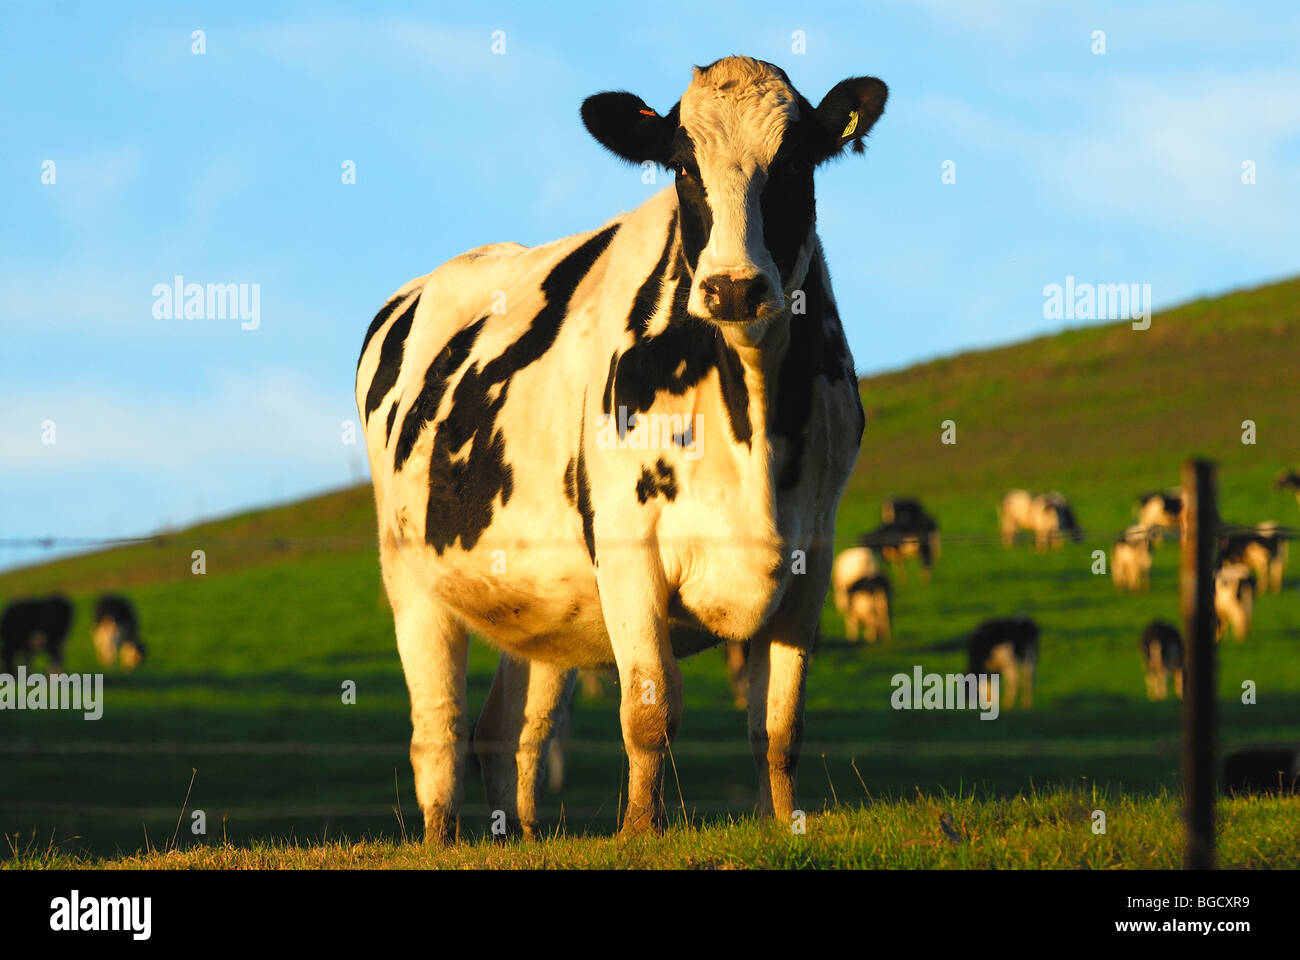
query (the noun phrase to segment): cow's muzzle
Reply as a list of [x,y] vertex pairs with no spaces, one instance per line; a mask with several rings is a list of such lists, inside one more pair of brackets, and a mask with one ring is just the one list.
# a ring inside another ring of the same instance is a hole
[[699,284],[704,304],[710,318],[719,321],[750,321],[758,317],[760,308],[776,298],[766,275],[739,276],[732,274],[716,274],[704,278]]

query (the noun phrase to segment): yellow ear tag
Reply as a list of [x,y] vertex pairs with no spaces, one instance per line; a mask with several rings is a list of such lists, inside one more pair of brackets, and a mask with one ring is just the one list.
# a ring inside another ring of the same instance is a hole
[[841,139],[845,139],[851,136],[856,129],[859,117],[859,112],[855,110],[850,112],[849,116],[849,120],[845,128],[841,134]]

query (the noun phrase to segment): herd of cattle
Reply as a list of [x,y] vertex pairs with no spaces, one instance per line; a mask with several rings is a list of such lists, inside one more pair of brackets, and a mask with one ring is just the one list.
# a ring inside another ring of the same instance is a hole
[[[34,665],[37,658],[44,656],[48,673],[63,673],[64,650],[74,616],[73,604],[65,595],[55,595],[19,599],[11,602],[0,616],[0,643],[4,673],[12,675],[20,661]],[[106,593],[99,597],[94,607],[91,639],[98,662],[107,669],[117,665],[128,672],[143,663],[146,649],[139,635],[139,622],[134,606],[127,597]]]
[[[939,523],[916,498],[891,498],[882,503],[882,524],[836,556],[832,574],[833,597],[849,642],[887,640],[892,636],[893,594],[890,579],[882,568],[885,562],[905,577],[905,559],[917,558],[926,581],[939,554]],[[1287,541],[1277,524],[1269,521],[1250,528],[1230,528],[1219,537],[1215,579],[1216,638],[1221,640],[1229,628],[1239,643],[1249,635],[1257,593],[1280,593],[1288,556]],[[1111,554],[1111,573],[1116,588],[1124,593],[1149,590],[1152,553],[1167,537],[1181,534],[1185,523],[1182,490],[1144,492],[1134,504],[1135,522],[1116,539]],[[1023,706],[1032,705],[1032,687],[1038,652],[1038,630],[1032,620],[1023,617],[991,619],[978,626],[968,641],[969,673],[1000,673],[1005,704],[1013,706],[1019,689]],[[1039,551],[1060,548],[1067,538],[1078,543],[1083,536],[1068,498],[1054,491],[1035,495],[1020,489],[1007,492],[998,503],[997,512],[1002,544],[1013,547],[1019,531],[1029,530]],[[1157,619],[1143,629],[1138,646],[1149,699],[1165,699],[1171,679],[1177,697],[1182,697],[1183,641],[1178,627]],[[1300,471],[1288,471],[1278,476],[1278,489],[1294,491],[1300,502]]]

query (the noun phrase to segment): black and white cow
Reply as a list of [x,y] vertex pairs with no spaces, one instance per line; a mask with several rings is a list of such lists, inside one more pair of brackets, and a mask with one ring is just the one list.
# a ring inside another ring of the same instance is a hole
[[1166,530],[1177,529],[1181,531],[1184,522],[1183,506],[1184,496],[1181,489],[1173,491],[1152,491],[1140,495],[1135,505],[1135,511],[1138,526],[1148,528],[1148,540],[1153,547],[1160,544]]
[[928,579],[934,561],[939,558],[940,540],[937,520],[927,512],[919,500],[912,498],[891,498],[883,501],[881,509],[882,525],[860,538],[860,544],[878,553],[895,567],[901,577],[905,575],[905,561],[909,558],[918,558],[923,577]]
[[1034,531],[1036,547],[1040,552],[1049,548],[1059,549],[1067,536],[1076,543],[1082,539],[1082,534],[1072,507],[1067,498],[1055,491],[1034,496],[1023,488],[1006,492],[998,505],[998,515],[1003,544],[1012,547],[1018,530],[1025,529]]
[[127,597],[119,595],[105,594],[97,599],[93,616],[92,637],[97,657],[102,666],[108,668],[119,664],[125,670],[133,670],[143,662],[147,650],[140,638],[138,619],[134,605]]
[[979,625],[968,640],[968,672],[982,677],[995,673],[1000,675],[1001,699],[1003,706],[1014,706],[1020,694],[1020,705],[1026,708],[1032,707],[1033,691],[1039,648],[1039,632],[1037,624],[1027,616],[985,620]]
[[1248,635],[1252,626],[1255,601],[1258,588],[1256,575],[1247,564],[1239,562],[1225,562],[1216,569],[1215,586],[1216,640],[1221,640],[1230,626],[1237,641],[1241,643]]
[[48,671],[53,674],[63,672],[63,649],[73,617],[73,606],[67,597],[61,594],[43,597],[19,599],[11,602],[0,616],[0,658],[3,662],[3,672],[12,676],[19,658],[33,665],[36,657],[43,654],[48,659]]
[[1151,527],[1139,524],[1128,527],[1116,541],[1112,549],[1111,564],[1113,581],[1117,589],[1130,592],[1145,591],[1150,589],[1150,572],[1152,567],[1151,542]]
[[1291,470],[1284,470],[1279,473],[1276,480],[1276,485],[1279,490],[1292,492],[1296,497],[1298,505],[1300,502],[1300,469],[1293,469]]
[[476,248],[403,287],[376,316],[363,343],[356,380],[374,484],[382,566],[412,704],[412,763],[428,841],[444,841],[455,835],[468,739],[465,683],[467,630],[480,634],[504,651],[474,737],[490,804],[527,836],[535,831],[539,763],[574,667],[615,664],[620,677],[620,715],[630,774],[625,833],[658,826],[664,756],[683,712],[678,658],[727,640],[748,640],[748,719],[762,811],[788,820],[794,807],[793,777],[802,737],[805,678],[831,570],[834,515],[865,425],[858,387],[815,226],[813,175],[816,166],[860,142],[884,110],[886,86],[874,77],[843,80],[814,107],[778,67],[749,58],[729,57],[697,70],[679,103],[662,114],[631,93],[601,93],[585,100],[581,117],[593,137],[624,161],[661,164],[676,173],[675,184],[599,229],[533,248],[508,243]]
[[868,643],[874,643],[879,639],[890,640],[892,635],[892,587],[888,578],[882,574],[860,578],[848,588],[848,612],[846,616],[846,631],[849,641],[855,642],[864,637]]
[[1172,679],[1175,692],[1180,700],[1183,694],[1184,648],[1180,630],[1164,620],[1153,620],[1145,627],[1140,639],[1139,649],[1145,676],[1148,700],[1162,700],[1167,697],[1170,677]]
[[1278,594],[1282,592],[1284,573],[1288,558],[1288,542],[1275,522],[1268,521],[1252,529],[1236,530],[1219,538],[1219,562],[1225,564],[1238,563],[1247,565],[1254,573],[1261,593],[1273,592]]

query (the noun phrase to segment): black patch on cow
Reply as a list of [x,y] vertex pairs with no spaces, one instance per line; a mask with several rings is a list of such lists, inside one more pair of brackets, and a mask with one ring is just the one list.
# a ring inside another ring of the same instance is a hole
[[661,494],[670,502],[676,499],[677,487],[674,469],[661,458],[654,465],[653,473],[650,467],[643,467],[636,486],[636,491],[639,502],[644,504],[657,495]]
[[[815,377],[824,375],[831,384],[846,379],[856,382],[836,311],[824,288],[819,258],[814,258],[804,283],[806,314],[791,316],[790,341],[778,375],[776,394],[776,411],[771,425],[772,431],[787,441],[787,457],[778,479],[780,489],[790,489],[798,484],[801,474],[807,427],[811,412]],[[866,422],[859,397],[856,406],[859,424],[858,443]]]
[[[621,439],[637,413],[649,412],[660,390],[679,397],[717,368],[721,393],[735,441],[749,446],[753,436],[748,414],[749,398],[739,354],[727,344],[718,326],[690,316],[686,309],[690,286],[680,254],[673,262],[671,275],[668,269],[679,225],[677,219],[670,223],[663,253],[654,269],[637,291],[626,325],[635,342],[624,354],[611,356],[610,369],[602,399],[602,411],[614,418]],[[650,337],[646,330],[663,291],[665,275],[674,283],[668,322],[663,331]],[[628,417],[619,416],[618,408],[627,408]]]
[[572,457],[567,461],[564,477],[564,483],[566,499],[572,505],[576,506],[577,500],[576,473],[576,457]]
[[787,127],[781,143],[767,171],[767,178],[759,199],[763,223],[764,244],[774,260],[784,284],[790,281],[801,248],[807,241],[812,230],[815,216],[815,196],[813,175],[816,163],[813,145],[820,130],[813,116],[813,108],[801,96],[799,107],[801,119]]
[[695,145],[685,128],[678,128],[673,141],[673,149],[668,166],[676,172],[675,185],[679,203],[679,214],[684,255],[690,270],[694,272],[703,249],[707,245],[713,222],[712,213],[695,156]]
[[575,504],[582,520],[584,541],[591,560],[595,564],[594,517],[594,508],[592,504],[590,481],[585,458],[585,394],[584,397],[584,412],[581,424],[575,474]]
[[390,411],[386,419],[386,424],[385,445],[390,440],[396,416],[398,403],[395,400],[390,409]]
[[602,408],[607,414],[611,410],[612,394],[618,362],[619,355],[616,349],[611,355],[607,377],[602,399]]
[[401,296],[389,300],[374,317],[367,330],[357,362],[358,369],[370,342],[378,331],[387,321],[392,314],[403,302]]
[[676,447],[683,448],[688,448],[694,443],[695,437],[694,429],[695,425],[695,421],[693,417],[688,417],[686,428],[682,433],[673,432],[672,437],[672,442]]
[[384,339],[375,373],[366,396],[364,416],[367,421],[372,412],[379,407],[383,399],[396,383],[400,372],[405,341],[410,331],[413,317],[421,297],[417,295],[410,301],[409,305],[393,323]]
[[[616,224],[591,237],[555,265],[540,286],[546,302],[525,333],[484,366],[470,364],[453,391],[450,409],[445,419],[438,425],[429,467],[429,490],[425,539],[439,554],[459,539],[463,548],[470,551],[491,522],[496,498],[505,506],[513,492],[513,469],[505,460],[505,436],[495,423],[506,401],[512,376],[541,358],[555,342],[574,291],[610,243],[617,230]],[[578,464],[579,510],[582,506],[585,462],[580,456]],[[451,459],[468,445],[470,451],[459,460]],[[594,538],[588,544],[594,557]]]
[[627,328],[635,334],[644,335],[660,299],[663,285],[663,279],[668,267],[670,255],[676,240],[677,232],[677,214],[675,214],[669,225],[663,249],[652,271],[637,290],[627,321]]
[[429,366],[420,392],[405,416],[399,434],[394,456],[394,472],[400,470],[408,458],[425,424],[432,421],[436,416],[450,377],[464,364],[487,318],[483,317],[470,326],[463,329],[454,336]]

